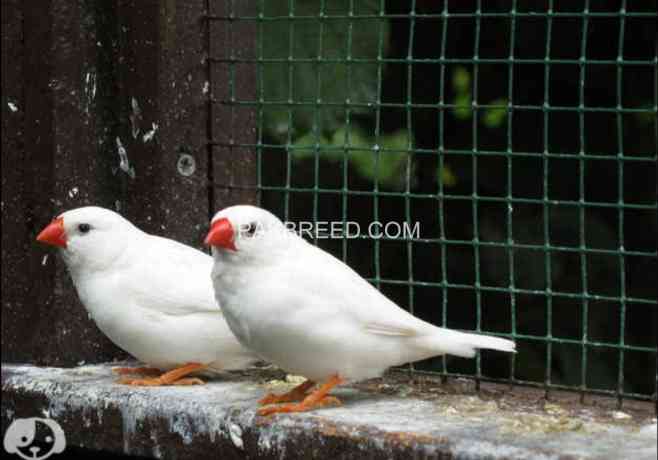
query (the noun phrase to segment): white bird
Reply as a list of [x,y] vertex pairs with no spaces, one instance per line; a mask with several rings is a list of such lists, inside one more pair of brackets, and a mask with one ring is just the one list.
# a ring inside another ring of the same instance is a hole
[[[340,402],[327,394],[331,388],[345,381],[360,380],[379,376],[389,367],[444,354],[473,358],[478,348],[515,352],[515,342],[499,338],[460,332],[438,327],[414,317],[391,301],[344,263],[289,231],[277,217],[262,208],[242,205],[227,208],[217,213],[212,220],[206,243],[211,246],[215,263],[212,274],[216,297],[231,329],[242,344],[262,357],[289,372],[303,376],[309,379],[285,395],[268,395],[260,401],[261,405],[284,402],[290,403],[260,408],[259,413],[265,415],[277,412],[295,412]],[[324,383],[312,392],[316,382]]]
[[83,207],[65,212],[57,217],[38,235],[37,240],[59,248],[81,301],[98,327],[112,342],[152,368],[118,368],[114,370],[121,374],[164,374],[150,378],[123,378],[119,382],[135,385],[193,384],[204,382],[199,379],[185,376],[200,371],[206,373],[243,368],[259,358],[241,346],[229,329],[219,307],[216,303],[210,278],[213,262],[209,255],[175,241],[143,232],[117,213],[100,207]]

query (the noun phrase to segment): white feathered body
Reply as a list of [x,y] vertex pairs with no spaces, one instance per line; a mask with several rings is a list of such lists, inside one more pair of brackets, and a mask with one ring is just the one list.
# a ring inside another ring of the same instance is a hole
[[213,271],[213,280],[217,299],[231,328],[242,344],[291,373],[302,375],[314,381],[321,381],[337,374],[346,380],[359,380],[379,376],[389,367],[444,354],[473,358],[476,348],[488,348],[513,352],[515,343],[500,338],[464,333],[434,326],[413,316],[396,305],[341,261],[296,236],[290,236],[283,251],[273,250],[268,262],[240,260],[239,252],[212,250],[216,261]]
[[[212,257],[175,241],[147,234],[135,228],[130,235],[130,242],[108,268],[80,270],[70,267],[70,273],[80,298],[99,329],[115,344],[148,365],[165,370],[193,362],[209,365],[210,370],[225,370],[243,368],[255,360],[255,355],[242,347],[231,332],[216,301],[209,277],[212,269]],[[62,250],[65,260],[68,251]]]

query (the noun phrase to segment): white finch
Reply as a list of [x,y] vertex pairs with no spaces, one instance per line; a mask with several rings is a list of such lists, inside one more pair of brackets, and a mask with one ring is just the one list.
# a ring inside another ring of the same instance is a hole
[[[473,357],[479,347],[510,352],[516,351],[514,342],[500,338],[464,333],[434,326],[413,316],[396,305],[341,261],[287,230],[282,222],[268,211],[252,206],[233,206],[218,212],[212,220],[206,243],[211,246],[214,259],[212,277],[216,297],[231,329],[241,343],[262,357],[290,372],[310,379],[284,395],[267,395],[260,404],[289,403],[262,407],[258,412],[263,415],[279,412],[296,412],[340,402],[327,394],[332,387],[345,381],[365,379],[379,376],[389,367],[444,354]],[[315,382],[323,383],[312,392]]]
[[115,344],[153,368],[115,368],[119,374],[157,374],[149,378],[123,378],[119,382],[136,385],[155,385],[204,383],[199,379],[185,377],[197,371],[214,372],[245,367],[258,358],[241,346],[229,329],[215,300],[210,277],[213,261],[209,255],[175,241],[145,233],[115,212],[100,207],[84,207],[65,212],[57,217],[38,235],[37,240],[59,248],[81,301],[100,330]]

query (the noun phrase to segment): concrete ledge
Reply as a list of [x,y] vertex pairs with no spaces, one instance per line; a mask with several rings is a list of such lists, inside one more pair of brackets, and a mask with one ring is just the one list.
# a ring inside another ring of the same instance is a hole
[[601,398],[591,399],[587,405],[578,404],[573,394],[556,395],[555,401],[545,402],[540,391],[497,385],[486,385],[476,394],[472,382],[457,380],[442,385],[438,379],[420,377],[410,381],[409,376],[399,372],[355,386],[342,388],[334,393],[343,400],[344,406],[302,414],[280,415],[266,418],[255,415],[256,401],[267,390],[282,391],[293,384],[281,380],[283,374],[270,368],[228,374],[203,386],[189,387],[134,388],[116,384],[111,368],[116,363],[73,368],[43,368],[24,365],[2,365],[2,421],[3,433],[14,418],[50,416],[62,426],[69,445],[157,458],[274,458],[297,459],[320,458],[356,458],[559,459],[656,459],[656,424],[654,406],[649,403],[631,403],[621,412],[615,410],[612,401]]

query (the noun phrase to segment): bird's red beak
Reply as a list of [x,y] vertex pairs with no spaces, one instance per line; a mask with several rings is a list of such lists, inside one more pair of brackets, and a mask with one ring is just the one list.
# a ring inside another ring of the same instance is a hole
[[206,245],[220,247],[234,251],[238,251],[234,244],[234,233],[233,228],[230,222],[227,218],[221,218],[212,223],[211,227],[204,241]]
[[63,217],[59,217],[54,219],[51,223],[42,230],[37,237],[37,241],[59,247],[66,248],[67,246],[66,234],[64,228]]

